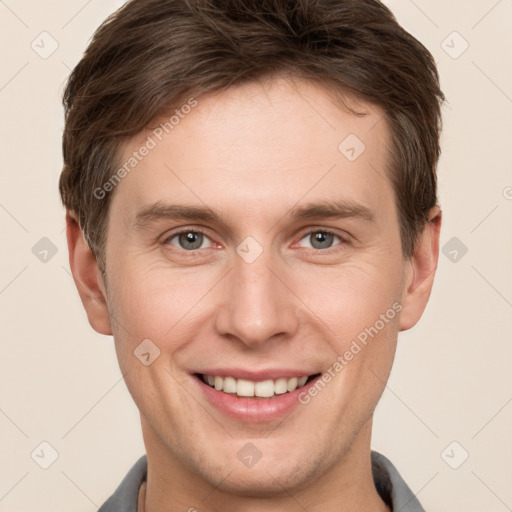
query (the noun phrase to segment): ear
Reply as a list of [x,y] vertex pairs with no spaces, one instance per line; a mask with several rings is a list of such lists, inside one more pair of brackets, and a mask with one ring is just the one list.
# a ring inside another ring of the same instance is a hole
[[68,210],[66,217],[66,231],[69,255],[69,262],[74,281],[77,287],[82,302],[87,314],[90,325],[100,334],[111,335],[112,333],[109,314],[107,305],[105,285],[95,257],[84,238],[75,213]]
[[438,262],[439,250],[439,241],[442,213],[438,206],[430,210],[427,222],[417,241],[414,252],[410,259],[406,262],[404,294],[402,300],[403,308],[400,315],[400,331],[408,330],[418,322],[424,311],[430,295]]

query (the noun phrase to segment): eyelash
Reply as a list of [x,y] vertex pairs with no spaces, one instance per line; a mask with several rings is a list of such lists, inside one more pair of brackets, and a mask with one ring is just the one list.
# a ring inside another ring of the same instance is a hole
[[[331,253],[342,249],[342,246],[347,245],[349,242],[347,238],[342,236],[334,231],[327,228],[310,228],[310,230],[301,234],[299,241],[303,240],[307,236],[316,233],[321,233],[335,236],[340,240],[340,244],[324,249],[305,248],[316,252],[314,253]],[[201,234],[207,238],[210,238],[206,232],[200,229],[194,228],[182,228],[165,238],[162,245],[171,245],[170,241],[181,234],[186,233],[192,233]],[[192,253],[197,253],[204,249],[194,249],[189,251],[179,248],[175,248],[183,252]]]

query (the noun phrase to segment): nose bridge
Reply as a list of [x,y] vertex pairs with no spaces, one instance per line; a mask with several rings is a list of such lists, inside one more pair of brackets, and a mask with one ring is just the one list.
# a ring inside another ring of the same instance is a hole
[[290,335],[295,332],[297,325],[295,297],[285,285],[286,277],[283,272],[283,266],[277,256],[270,250],[258,250],[259,254],[254,254],[257,249],[249,240],[248,245],[242,244],[238,247],[234,262],[234,267],[228,276],[228,280],[225,284],[221,305],[217,314],[216,325],[219,334],[234,336],[247,345],[261,344],[277,335]]

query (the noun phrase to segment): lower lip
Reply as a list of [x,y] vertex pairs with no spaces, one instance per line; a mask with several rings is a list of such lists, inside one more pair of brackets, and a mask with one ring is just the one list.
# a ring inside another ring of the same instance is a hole
[[208,385],[198,376],[194,376],[194,380],[198,383],[202,391],[210,403],[226,415],[238,420],[250,422],[266,422],[278,420],[283,418],[290,414],[295,408],[302,405],[299,400],[299,395],[307,391],[309,387],[314,385],[317,380],[321,376],[317,376],[309,381],[303,386],[293,391],[267,398],[248,398],[226,393],[215,389]]

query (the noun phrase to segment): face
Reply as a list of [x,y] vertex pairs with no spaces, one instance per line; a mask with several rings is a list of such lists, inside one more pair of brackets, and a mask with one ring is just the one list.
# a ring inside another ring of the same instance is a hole
[[197,98],[197,105],[160,139],[151,131],[140,134],[124,147],[123,163],[151,138],[156,143],[114,190],[108,223],[106,268],[108,308],[119,361],[129,389],[140,411],[148,456],[178,475],[188,475],[223,490],[249,495],[277,495],[287,489],[306,488],[369,445],[371,417],[389,374],[394,354],[406,281],[407,262],[402,257],[397,210],[387,171],[389,132],[379,108],[351,101],[352,106],[367,115],[358,117],[339,107],[327,90],[306,81],[278,79],[272,82],[252,83]]

